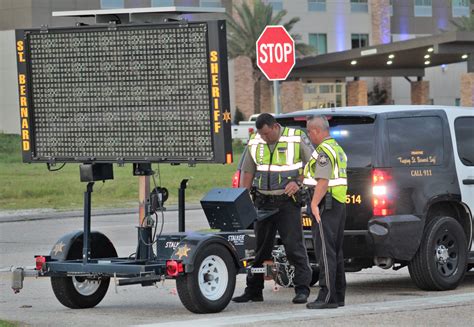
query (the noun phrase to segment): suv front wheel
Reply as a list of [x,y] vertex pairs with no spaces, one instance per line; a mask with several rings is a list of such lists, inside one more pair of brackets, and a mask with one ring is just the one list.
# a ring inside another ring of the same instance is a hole
[[454,218],[448,217],[435,217],[427,225],[418,251],[408,266],[411,278],[420,289],[427,290],[434,290],[438,291],[455,289],[462,280],[466,272],[467,256],[467,243],[465,233],[461,226]]

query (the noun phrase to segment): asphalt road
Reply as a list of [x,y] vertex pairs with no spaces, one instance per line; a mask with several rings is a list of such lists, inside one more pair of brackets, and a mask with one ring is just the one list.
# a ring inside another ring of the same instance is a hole
[[[32,266],[34,254],[47,254],[60,235],[82,228],[82,218],[57,218],[27,221],[6,222],[0,223],[0,272],[0,306],[0,319],[20,321],[28,324],[42,326],[111,326],[134,325],[167,326],[207,326],[226,325],[257,326],[292,325],[313,326],[317,323],[324,326],[340,325],[355,326],[381,325],[430,326],[474,326],[474,273],[469,273],[460,287],[454,291],[440,292],[426,292],[418,290],[411,281],[406,268],[397,271],[374,268],[355,273],[347,273],[348,287],[345,307],[334,310],[307,310],[304,306],[291,304],[293,289],[273,290],[273,282],[267,282],[263,303],[236,304],[231,302],[222,313],[207,315],[196,315],[187,311],[181,304],[173,281],[168,281],[155,287],[123,286],[116,290],[112,283],[105,298],[95,309],[74,310],[63,307],[55,298],[48,278],[26,278],[23,291],[15,295],[10,288],[10,275],[5,272],[11,266]],[[112,240],[120,256],[125,256],[135,252],[137,215],[93,216],[91,229],[103,232]],[[209,228],[201,210],[189,210],[187,214],[187,230],[195,230]],[[177,212],[171,211],[165,214],[165,232],[177,231]],[[245,286],[245,277],[239,274],[235,294],[241,294]],[[312,291],[314,297],[318,290],[316,286]]]

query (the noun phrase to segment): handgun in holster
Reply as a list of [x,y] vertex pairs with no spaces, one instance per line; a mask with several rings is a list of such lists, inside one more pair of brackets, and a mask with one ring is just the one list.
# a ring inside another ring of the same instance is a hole
[[252,187],[250,191],[251,197],[255,207],[258,208],[263,208],[267,203],[267,199],[264,194],[262,194],[255,188],[257,187]]

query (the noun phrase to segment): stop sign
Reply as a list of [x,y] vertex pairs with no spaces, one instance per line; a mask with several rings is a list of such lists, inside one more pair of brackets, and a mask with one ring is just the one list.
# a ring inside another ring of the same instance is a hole
[[267,78],[269,80],[285,80],[295,64],[295,48],[293,40],[284,27],[279,25],[277,26],[266,26],[256,43],[257,65]]

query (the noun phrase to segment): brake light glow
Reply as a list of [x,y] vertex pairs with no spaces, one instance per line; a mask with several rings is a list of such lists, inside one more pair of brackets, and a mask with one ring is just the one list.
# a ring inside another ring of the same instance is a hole
[[168,276],[173,277],[177,277],[179,274],[184,272],[184,267],[182,263],[174,260],[168,260],[166,263],[166,271]]
[[390,169],[374,169],[372,172],[372,183],[373,205],[373,216],[385,216],[390,215],[394,213],[394,202],[391,196],[390,188],[394,189],[393,188],[392,177]]
[[43,256],[39,256],[35,257],[36,266],[36,270],[40,271],[42,270],[44,265],[46,261],[46,258]]
[[240,185],[240,170],[237,170],[234,174],[232,178],[232,188],[238,188]]
[[378,195],[376,196],[385,195],[387,194],[387,189],[385,185],[381,186],[378,186],[374,185],[373,188],[373,195]]

